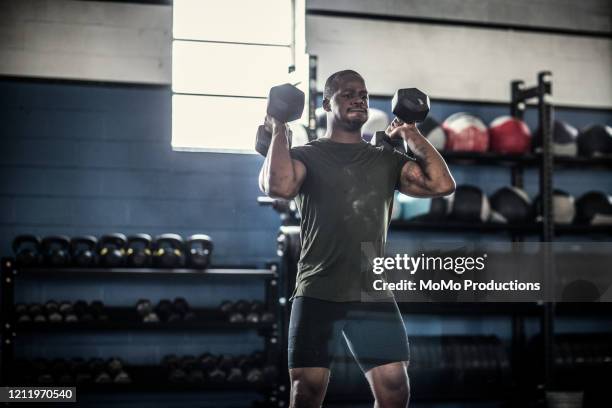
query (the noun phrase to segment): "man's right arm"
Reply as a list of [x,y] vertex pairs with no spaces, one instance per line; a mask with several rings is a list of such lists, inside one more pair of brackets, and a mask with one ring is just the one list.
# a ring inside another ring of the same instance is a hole
[[286,124],[279,122],[272,118],[268,117],[267,120],[272,129],[272,138],[270,146],[259,176],[260,189],[269,196],[277,198],[290,199],[294,198],[298,193],[306,175],[306,167],[301,161],[292,159],[290,155],[287,137],[288,128]]

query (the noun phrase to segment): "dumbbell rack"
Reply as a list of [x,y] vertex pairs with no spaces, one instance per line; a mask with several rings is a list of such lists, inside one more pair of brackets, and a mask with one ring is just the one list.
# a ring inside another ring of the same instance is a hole
[[[0,296],[2,300],[1,308],[2,339],[0,369],[0,385],[25,385],[23,384],[12,384],[10,375],[15,359],[15,345],[21,333],[33,332],[42,334],[49,333],[107,331],[214,331],[233,332],[243,330],[255,330],[265,338],[264,354],[267,362],[279,368],[279,374],[286,370],[281,360],[282,350],[281,328],[283,324],[281,313],[278,307],[279,289],[278,265],[274,263],[269,264],[266,269],[217,268],[204,270],[187,269],[133,268],[29,268],[20,269],[15,263],[14,258],[2,258]],[[232,277],[238,279],[262,279],[265,283],[265,296],[264,303],[266,310],[274,312],[276,319],[271,323],[231,323],[221,317],[220,312],[212,309],[193,309],[197,318],[191,321],[147,323],[138,320],[135,309],[123,307],[104,308],[110,317],[108,321],[59,323],[17,323],[17,317],[14,310],[15,304],[15,283],[22,276],[45,279],[64,278],[84,279],[106,277],[129,277],[133,279],[144,278],[153,276],[158,277],[209,279],[213,277]],[[128,366],[136,375],[132,384],[116,384],[79,386],[77,390],[87,392],[106,392],[201,391],[258,391],[264,395],[269,406],[281,406],[287,402],[283,398],[284,387],[280,378],[273,384],[258,386],[246,384],[238,385],[169,385],[162,376],[152,374],[161,372],[159,366]],[[159,383],[143,382],[138,381],[138,372],[151,378],[160,378]]]

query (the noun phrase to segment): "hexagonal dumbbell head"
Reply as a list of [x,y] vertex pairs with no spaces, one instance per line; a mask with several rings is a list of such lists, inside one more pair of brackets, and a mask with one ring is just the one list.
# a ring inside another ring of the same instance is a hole
[[287,83],[282,85],[271,87],[268,99],[267,114],[284,123],[290,122],[300,118],[304,109],[305,99],[304,93],[293,85]]
[[407,123],[414,122],[420,122],[424,120],[428,114],[430,109],[430,101],[428,96],[417,88],[406,88],[404,89],[399,89],[395,94],[392,100],[392,111],[398,118]]

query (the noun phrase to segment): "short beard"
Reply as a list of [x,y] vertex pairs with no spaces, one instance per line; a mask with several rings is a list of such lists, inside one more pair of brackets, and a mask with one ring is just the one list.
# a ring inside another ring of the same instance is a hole
[[353,120],[355,121],[343,121],[342,124],[346,131],[356,131],[361,130],[362,127],[365,123],[365,121],[357,120]]

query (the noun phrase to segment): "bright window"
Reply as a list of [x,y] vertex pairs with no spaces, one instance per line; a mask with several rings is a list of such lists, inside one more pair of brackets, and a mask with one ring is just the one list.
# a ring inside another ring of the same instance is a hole
[[[304,55],[304,43],[298,44],[302,49],[298,53],[295,47],[297,38],[294,34],[295,27],[304,28],[294,17],[296,5],[303,2],[294,0],[221,0],[173,0],[172,88],[172,147],[178,150],[198,150],[249,153],[254,152],[255,135],[258,125],[262,123],[265,116],[266,100],[270,87],[287,82],[301,83],[299,87],[304,90],[308,85]],[[290,65],[297,70],[292,76],[288,74]]]

